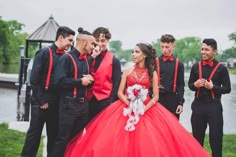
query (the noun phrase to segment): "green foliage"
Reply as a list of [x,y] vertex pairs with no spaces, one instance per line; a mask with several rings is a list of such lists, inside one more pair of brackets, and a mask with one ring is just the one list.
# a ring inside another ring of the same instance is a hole
[[201,46],[201,39],[197,37],[187,37],[176,41],[175,44],[174,55],[180,59],[181,61],[186,63],[188,67],[189,62],[190,63],[193,63],[201,60],[201,54],[200,56]]
[[109,44],[110,51],[114,53],[121,52],[122,50],[122,42],[119,40],[113,40],[115,41],[111,41]]
[[120,40],[116,40],[114,41],[110,41],[109,46],[110,51],[114,53],[118,59],[122,59],[123,58],[127,61],[131,61],[131,57],[132,49],[123,50],[122,47],[122,42]]
[[230,58],[236,58],[236,48],[234,47],[232,48],[231,48],[224,50],[221,56],[221,60],[224,61],[226,61]]
[[40,43],[34,42],[29,42],[28,45],[28,56],[29,58],[33,58],[36,52],[36,51],[40,49],[39,44]]
[[15,20],[7,21],[5,21],[0,18],[0,63],[6,64],[13,63],[17,63],[19,60],[19,47],[20,45],[24,45],[25,41],[25,37],[26,38],[28,34],[26,33],[21,33],[21,31],[24,26],[24,25],[20,23]]
[[117,53],[118,60],[119,59],[125,58],[127,62],[128,61],[131,61],[132,55],[132,49],[128,49],[126,50],[122,50],[121,52]]
[[234,44],[236,44],[236,32],[234,32],[229,35],[228,36],[229,40],[234,41]]
[[[19,62],[19,45],[25,45],[25,40],[28,35],[27,33],[21,33],[22,29],[24,25],[15,20],[5,21],[0,17],[0,64],[4,64],[17,63]],[[200,50],[201,48],[201,39],[197,37],[186,37],[175,41],[175,46],[174,55],[187,65],[187,69],[190,63],[194,63],[201,60]],[[131,55],[132,49],[122,49],[122,41],[118,40],[113,40],[115,41],[110,41],[109,46],[110,51],[112,52],[120,59],[124,58],[128,61],[131,61]],[[222,54],[217,53],[216,58],[220,61],[226,61],[230,58],[236,58],[236,47],[232,47],[225,50],[224,49]],[[39,47],[38,43],[29,43],[28,54],[30,58],[33,57],[36,51]],[[156,48],[157,56],[161,56],[160,39],[156,39],[158,40],[152,42],[153,47]],[[228,35],[229,40],[234,41],[234,44],[236,44],[236,31]]]
[[236,42],[236,32],[234,32],[229,35],[228,36],[228,37],[230,41],[234,41],[234,47],[229,48],[225,50],[224,49],[221,55],[219,55],[219,60],[225,62],[229,61],[227,60],[231,58],[236,58],[236,46],[235,48]]
[[157,53],[157,56],[161,56],[162,55],[160,45],[160,39],[156,39],[158,40],[152,42],[151,45],[152,43],[153,48],[155,48]]
[[8,56],[3,52],[7,52],[8,50],[8,46],[9,42],[8,41],[8,37],[10,33],[10,31],[9,31],[7,23],[5,22],[1,19],[0,20],[0,62],[4,62],[4,61],[9,59],[5,57]]
[[[6,123],[2,123],[1,125],[0,123],[0,156],[3,157],[19,157],[25,140],[25,135],[27,134],[17,131],[8,129],[8,125]],[[38,157],[42,157],[43,147],[43,145],[41,141],[39,152],[37,156]]]

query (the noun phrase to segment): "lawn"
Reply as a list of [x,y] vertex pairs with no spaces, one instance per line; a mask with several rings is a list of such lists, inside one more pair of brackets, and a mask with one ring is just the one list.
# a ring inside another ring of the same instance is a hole
[[[223,136],[223,157],[236,157],[236,134],[227,134]],[[204,146],[209,153],[211,153],[210,148],[209,140],[209,136],[207,135],[205,139],[205,143]]]
[[232,74],[236,74],[236,68],[231,68],[233,69],[229,69],[229,73]]
[[[8,125],[6,123],[2,123],[1,125],[0,123],[0,157],[19,157],[21,153],[25,139],[26,134],[18,131],[8,129]],[[37,157],[42,157],[43,151],[43,140],[41,140],[41,142]]]

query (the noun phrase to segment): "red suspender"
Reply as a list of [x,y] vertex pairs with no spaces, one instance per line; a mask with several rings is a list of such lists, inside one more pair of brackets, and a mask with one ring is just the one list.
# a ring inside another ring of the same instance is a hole
[[[176,57],[175,71],[174,75],[173,90],[174,94],[176,91],[176,85],[177,81],[178,69],[179,61]],[[158,73],[158,86],[160,86],[160,63],[158,58],[157,57],[156,61]]]
[[[202,73],[201,62],[198,62],[199,75],[199,79],[202,79]],[[197,89],[196,97],[198,97],[200,92],[200,88]]]
[[218,67],[220,66],[220,64],[219,62],[213,70],[209,78],[209,80],[211,80]]
[[[211,80],[214,74],[220,65],[219,61],[218,63],[213,70],[209,78],[209,80]],[[211,90],[212,98],[214,99],[215,98],[215,94],[214,94],[213,90]]]
[[157,72],[158,77],[157,75],[158,78],[158,90],[160,87],[160,63],[158,58],[156,58]]
[[174,80],[173,91],[175,94],[176,90],[176,84],[177,80],[178,68],[178,60],[176,57],[176,62],[175,69]]
[[49,86],[50,80],[50,79],[52,68],[53,59],[52,55],[52,51],[50,47],[48,47],[49,53],[49,61],[48,72],[45,86],[45,88],[47,91]]
[[[71,54],[68,53],[68,54],[72,61],[74,66],[74,79],[77,79],[78,77],[78,69],[75,61]],[[73,94],[74,97],[76,97],[77,93],[77,89],[78,88],[74,87]]]
[[[220,65],[219,61],[218,63],[213,70],[210,75],[208,79],[211,80],[216,71]],[[199,73],[199,79],[202,79],[202,71],[201,62],[198,63]],[[215,94],[214,94],[213,90],[211,90],[211,94],[213,99],[215,98]],[[198,88],[196,95],[198,97],[200,92],[200,88]]]

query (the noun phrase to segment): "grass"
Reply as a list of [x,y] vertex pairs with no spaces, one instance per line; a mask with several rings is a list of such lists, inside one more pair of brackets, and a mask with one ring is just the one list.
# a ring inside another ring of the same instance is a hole
[[[0,157],[19,157],[23,146],[26,134],[18,131],[10,130],[9,131],[8,126],[6,123],[2,123],[1,125],[0,123]],[[223,142],[223,156],[226,157],[236,157],[236,134],[226,134],[228,135],[224,135]],[[204,146],[206,150],[210,153],[211,153],[211,151],[209,143],[209,137],[210,136],[206,135],[205,142]],[[43,145],[42,141],[44,140],[41,140],[41,142],[37,157],[42,157],[43,149]]]
[[[8,125],[6,123],[2,123],[1,125],[0,123],[0,157],[19,157],[21,153],[21,149],[22,150],[26,135],[26,133],[24,133],[17,131],[8,129]],[[43,151],[43,141],[41,138],[41,141],[37,157],[42,157]]]
[[233,69],[229,69],[229,73],[232,74],[236,74],[236,68],[231,68]]
[[[236,134],[227,134],[223,136],[223,157],[236,157]],[[205,139],[205,141],[204,146],[209,153],[211,153],[211,151],[209,141],[209,136],[207,135]]]

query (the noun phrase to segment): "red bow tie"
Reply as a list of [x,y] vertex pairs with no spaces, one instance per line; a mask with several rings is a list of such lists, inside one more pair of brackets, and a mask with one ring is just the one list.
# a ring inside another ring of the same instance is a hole
[[213,65],[213,61],[207,62],[208,61],[203,61],[203,65],[205,66],[208,65],[212,67]]
[[163,56],[163,61],[165,62],[169,60],[172,61],[174,60],[174,57],[172,56]]
[[87,56],[85,55],[80,54],[79,57],[79,59],[83,59],[86,60]]
[[66,53],[64,50],[61,50],[57,48],[56,51],[57,54],[62,54],[62,55]]
[[105,56],[106,52],[107,51],[102,51],[100,54],[103,56]]

